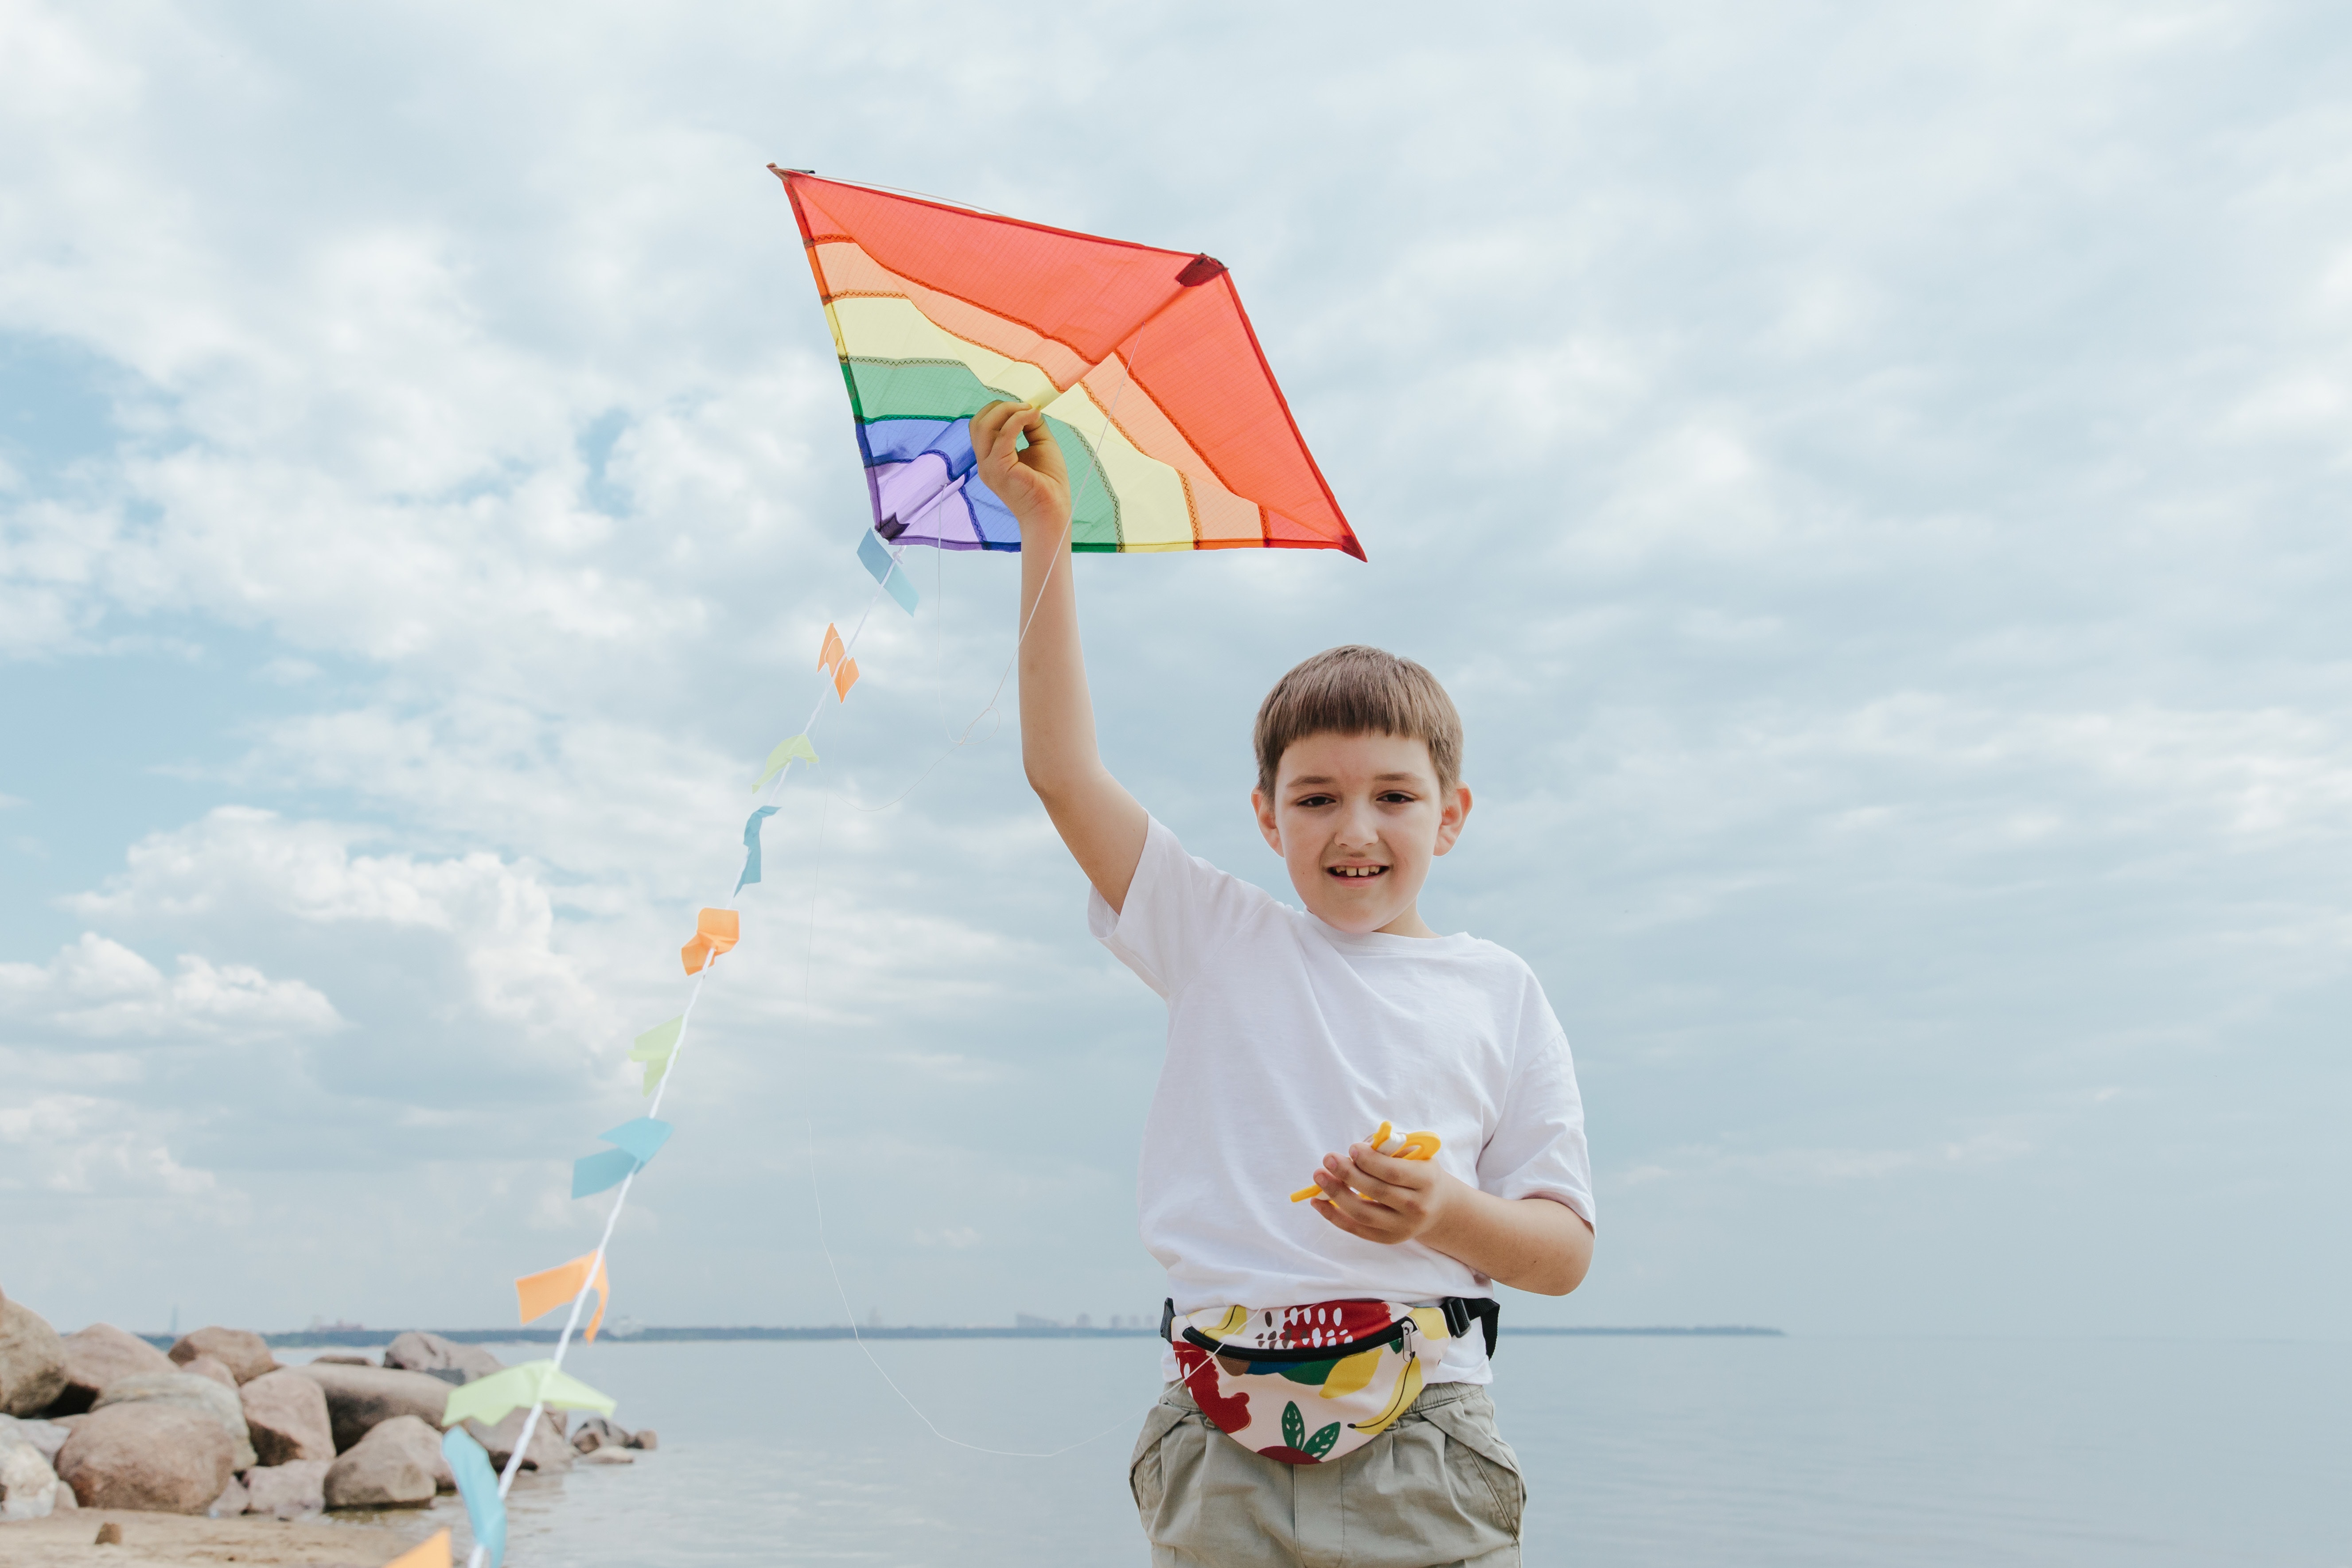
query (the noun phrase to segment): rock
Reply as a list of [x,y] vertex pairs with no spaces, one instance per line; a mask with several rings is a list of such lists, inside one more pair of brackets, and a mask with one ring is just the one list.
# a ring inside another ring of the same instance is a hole
[[234,1468],[243,1469],[257,1463],[238,1394],[211,1379],[180,1371],[169,1373],[139,1375],[112,1382],[100,1397],[92,1415],[126,1403],[156,1403],[177,1405],[201,1412],[216,1422],[233,1442]]
[[652,1428],[639,1429],[632,1435],[629,1445],[633,1448],[644,1451],[653,1451],[658,1448],[657,1435]]
[[15,1300],[0,1303],[0,1414],[22,1416],[38,1415],[56,1401],[66,1384],[66,1362],[62,1341],[47,1321]]
[[176,1371],[176,1365],[152,1344],[110,1324],[98,1322],[62,1339],[67,1368],[66,1387],[51,1409],[53,1413],[77,1414],[89,1411],[107,1384],[127,1376]]
[[275,1467],[300,1461],[331,1461],[337,1453],[325,1391],[319,1382],[293,1369],[280,1369],[245,1384],[238,1393],[252,1447],[261,1466]]
[[95,1538],[94,1545],[118,1545],[122,1543],[123,1537],[121,1528],[118,1522],[109,1521],[100,1526]]
[[65,1423],[54,1420],[33,1420],[0,1415],[0,1443],[5,1443],[10,1436],[20,1438],[40,1450],[45,1460],[54,1464],[57,1454],[68,1435],[69,1429]]
[[364,1366],[376,1366],[381,1364],[376,1361],[362,1355],[344,1353],[324,1353],[312,1358],[315,1363]]
[[460,1381],[468,1382],[502,1371],[504,1365],[495,1355],[480,1346],[458,1343],[428,1332],[411,1331],[398,1335],[384,1351],[383,1363],[385,1367],[431,1373],[454,1370],[464,1373]]
[[257,1333],[209,1325],[184,1336],[170,1348],[169,1359],[182,1365],[200,1355],[210,1355],[226,1365],[240,1384],[277,1369],[278,1364],[266,1341]]
[[16,1521],[47,1517],[56,1510],[60,1493],[69,1498],[72,1491],[60,1481],[46,1457],[32,1443],[14,1435],[0,1435],[0,1520]]
[[324,1460],[301,1460],[248,1470],[243,1479],[248,1495],[247,1512],[289,1520],[322,1511],[326,1507],[323,1486],[331,1462]]
[[215,1519],[231,1518],[247,1512],[248,1492],[234,1477],[219,1498],[215,1500],[206,1510],[207,1517]]
[[635,1463],[635,1456],[617,1447],[605,1447],[582,1455],[579,1462],[594,1465],[629,1465]]
[[351,1449],[336,1458],[326,1473],[322,1490],[329,1510],[429,1506],[438,1488],[434,1468],[441,1452],[435,1430],[416,1415],[397,1415],[377,1424]]
[[383,1368],[313,1363],[291,1370],[320,1384],[326,1396],[334,1447],[340,1453],[354,1447],[373,1426],[400,1415],[415,1415],[430,1426],[437,1427],[447,1403],[448,1384],[423,1373]]
[[605,1447],[622,1448],[631,1447],[630,1433],[601,1415],[590,1415],[581,1418],[578,1427],[571,1434],[571,1444],[576,1450],[585,1455]]
[[57,1470],[84,1507],[201,1514],[225,1491],[234,1472],[236,1445],[216,1419],[198,1408],[152,1399],[107,1405],[80,1419],[60,1452]]
[[[565,1416],[561,1411],[542,1411],[522,1460],[522,1468],[550,1473],[568,1468],[576,1457],[566,1436]],[[494,1468],[501,1470],[513,1452],[528,1407],[514,1410],[492,1426],[472,1419],[464,1422],[465,1429],[484,1447]]]
[[206,1377],[231,1390],[236,1389],[239,1385],[236,1376],[225,1363],[209,1355],[199,1355],[192,1359],[177,1369],[188,1374]]

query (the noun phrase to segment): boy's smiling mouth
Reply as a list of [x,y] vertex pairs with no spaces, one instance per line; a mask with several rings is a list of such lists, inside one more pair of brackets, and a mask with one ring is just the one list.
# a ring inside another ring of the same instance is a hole
[[1384,865],[1342,865],[1326,868],[1327,875],[1344,879],[1370,879],[1384,874],[1390,868]]

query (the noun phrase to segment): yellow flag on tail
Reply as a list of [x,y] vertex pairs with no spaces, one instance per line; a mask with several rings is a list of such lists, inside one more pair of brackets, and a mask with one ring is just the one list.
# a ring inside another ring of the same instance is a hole
[[451,1389],[446,1401],[442,1424],[446,1428],[470,1417],[493,1426],[511,1411],[539,1402],[551,1408],[593,1410],[609,1417],[616,1407],[616,1401],[558,1370],[551,1360],[539,1360],[513,1366],[501,1372]]

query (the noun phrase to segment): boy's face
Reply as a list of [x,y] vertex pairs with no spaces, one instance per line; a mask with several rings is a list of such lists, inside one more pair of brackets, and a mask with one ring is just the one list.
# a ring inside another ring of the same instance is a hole
[[1253,791],[1253,804],[1266,841],[1285,860],[1291,879],[1309,912],[1343,931],[1433,935],[1419,918],[1415,902],[1433,859],[1454,847],[1471,806],[1470,791],[1461,784],[1442,792],[1425,742],[1383,734],[1342,735],[1325,731],[1294,742],[1278,760],[1276,792]]

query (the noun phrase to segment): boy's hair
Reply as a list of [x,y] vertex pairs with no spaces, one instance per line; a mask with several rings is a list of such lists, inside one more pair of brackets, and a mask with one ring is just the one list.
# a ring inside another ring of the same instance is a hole
[[1381,733],[1426,742],[1441,790],[1450,790],[1459,782],[1463,744],[1462,722],[1454,703],[1435,677],[1416,662],[1367,646],[1352,645],[1328,649],[1298,664],[1281,679],[1265,699],[1255,721],[1254,737],[1261,791],[1274,795],[1280,758],[1291,744],[1318,733],[1349,735]]

